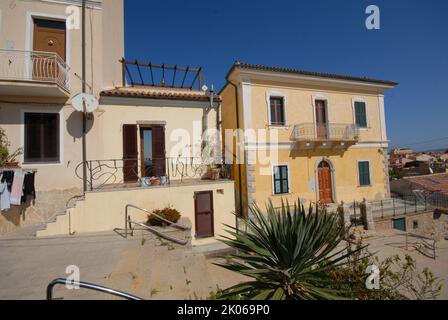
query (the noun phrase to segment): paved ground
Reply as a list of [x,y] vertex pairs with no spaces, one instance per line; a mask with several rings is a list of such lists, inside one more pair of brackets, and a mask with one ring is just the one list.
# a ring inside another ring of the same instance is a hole
[[[416,259],[418,268],[421,272],[426,267],[433,272],[435,276],[441,280],[443,285],[442,293],[439,299],[448,300],[448,241],[444,240],[437,243],[436,246],[436,259],[429,258],[424,256],[418,252],[410,245],[406,251],[406,239],[404,234],[402,233],[392,231],[390,232],[386,232],[366,241],[366,243],[370,244],[369,248],[370,252],[376,253],[380,260],[396,255],[403,257],[407,254]],[[415,238],[410,238],[409,243],[417,243],[420,241]]]
[[[236,274],[215,266],[200,250],[168,245],[152,238],[143,240],[141,235],[127,241],[115,233],[109,233],[50,239],[31,239],[32,230],[25,230],[18,234],[0,239],[0,299],[45,299],[45,290],[48,283],[53,279],[66,276],[66,266],[75,265],[81,269],[81,280],[102,285],[133,294],[146,299],[205,299],[218,288],[226,288],[245,280]],[[404,236],[394,234],[384,234],[369,240],[371,250],[383,258],[397,254],[403,255],[407,253],[417,259],[419,268],[429,267],[445,284],[441,298],[448,299],[448,241],[437,243],[437,260],[427,258],[416,252],[404,250]],[[55,298],[74,299],[108,299],[111,298],[83,290],[75,291],[68,291],[64,288],[58,288],[55,293]]]
[[[237,275],[214,265],[199,251],[164,244],[152,238],[144,240],[140,237],[130,240],[126,240],[114,233],[107,233],[75,237],[47,239],[0,238],[0,299],[45,299],[45,290],[48,283],[54,279],[67,276],[66,271],[67,266],[75,265],[80,268],[82,281],[94,283],[130,293],[146,299],[205,299],[218,288],[225,288],[236,284],[243,279]],[[83,290],[69,291],[59,287],[55,292],[55,298],[76,299],[103,299],[110,298]]]

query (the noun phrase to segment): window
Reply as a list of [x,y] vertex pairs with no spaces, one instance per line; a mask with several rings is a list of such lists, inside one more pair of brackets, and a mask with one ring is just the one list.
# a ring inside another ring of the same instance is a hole
[[288,166],[284,165],[285,166],[275,166],[274,169],[274,194],[276,195],[289,193],[289,177]]
[[357,127],[362,128],[367,128],[367,119],[366,108],[366,104],[367,103],[358,101],[356,102],[355,103],[355,119]]
[[59,113],[25,113],[24,117],[25,122],[24,143],[24,159],[25,163],[44,163],[59,162],[60,149],[59,144],[60,144],[59,129]]
[[359,163],[358,161],[359,176],[359,180],[360,186],[369,186],[371,185],[370,172],[370,163],[367,161],[360,161]]
[[271,97],[270,100],[270,113],[271,117],[270,121],[271,121],[270,125],[284,126],[286,125],[285,108],[285,102],[284,98],[280,97]]

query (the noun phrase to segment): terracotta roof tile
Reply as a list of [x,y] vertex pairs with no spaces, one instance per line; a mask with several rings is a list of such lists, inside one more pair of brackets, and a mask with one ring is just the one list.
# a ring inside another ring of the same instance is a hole
[[[127,97],[142,98],[157,99],[176,100],[199,101],[210,101],[210,94],[195,90],[185,90],[165,88],[141,87],[127,87],[125,88],[119,88],[104,90],[99,94],[103,97]],[[221,101],[221,96],[215,95],[214,101],[216,102]]]
[[315,77],[331,79],[345,80],[352,81],[370,83],[391,86],[395,86],[399,84],[395,82],[387,80],[380,80],[366,77],[362,77],[343,75],[334,74],[309,71],[284,67],[278,67],[261,65],[251,64],[236,62],[229,73],[236,69],[244,69],[260,71],[264,71],[284,73],[294,74]]
[[411,182],[422,187],[427,190],[435,192],[441,192],[447,194],[448,194],[448,173],[440,173],[442,174],[437,174],[422,176],[405,178],[407,179]]

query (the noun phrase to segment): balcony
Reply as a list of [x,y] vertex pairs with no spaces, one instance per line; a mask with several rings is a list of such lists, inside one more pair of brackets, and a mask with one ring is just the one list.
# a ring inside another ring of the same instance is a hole
[[21,97],[60,98],[68,98],[70,94],[69,89],[69,67],[61,57],[55,53],[31,51],[10,50],[0,49],[0,95],[4,96]]
[[298,144],[300,148],[307,149],[347,149],[356,144],[359,140],[359,131],[355,124],[335,124],[333,123],[325,125],[317,125],[314,123],[302,123],[294,126],[294,139]]

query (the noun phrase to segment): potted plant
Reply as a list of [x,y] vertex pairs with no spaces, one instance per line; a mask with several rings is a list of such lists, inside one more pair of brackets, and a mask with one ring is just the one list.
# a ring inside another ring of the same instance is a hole
[[158,209],[153,211],[154,214],[152,214],[148,216],[147,225],[151,226],[155,226],[166,227],[167,223],[163,221],[160,220],[157,216],[161,217],[173,223],[177,223],[180,219],[181,215],[179,211],[171,207],[167,207],[163,209]]
[[0,128],[0,167],[11,168],[18,168],[19,166],[19,162],[15,161],[17,160],[15,159],[23,153],[23,149],[21,148],[20,148],[13,152],[12,153],[9,151],[10,143],[3,128]]
[[208,170],[208,178],[211,180],[219,180],[220,178],[221,169],[214,163],[213,163],[209,165]]

